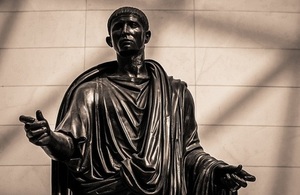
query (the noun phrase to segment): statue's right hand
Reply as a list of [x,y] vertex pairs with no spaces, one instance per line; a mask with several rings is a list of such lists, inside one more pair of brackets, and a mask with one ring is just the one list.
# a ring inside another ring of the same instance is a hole
[[31,143],[32,143],[39,146],[45,146],[49,144],[52,138],[52,132],[47,121],[43,116],[42,112],[39,110],[37,111],[36,112],[36,119],[30,116],[25,116],[23,115],[19,117],[19,120],[25,124],[24,127],[26,134],[26,135]]

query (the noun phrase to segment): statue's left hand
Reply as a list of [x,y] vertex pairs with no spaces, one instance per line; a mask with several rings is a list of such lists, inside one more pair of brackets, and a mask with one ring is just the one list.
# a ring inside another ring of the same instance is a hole
[[223,164],[219,164],[215,169],[214,175],[215,179],[222,187],[230,190],[234,192],[241,188],[241,187],[245,187],[247,186],[247,182],[253,182],[257,179],[252,175],[248,173],[244,170],[242,169],[242,165],[235,166],[231,165]]

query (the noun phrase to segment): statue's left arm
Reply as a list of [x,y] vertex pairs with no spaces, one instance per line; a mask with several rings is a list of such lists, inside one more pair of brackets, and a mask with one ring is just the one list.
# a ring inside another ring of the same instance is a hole
[[183,137],[185,150],[185,172],[187,187],[190,190],[188,194],[204,195],[217,194],[219,193],[224,194],[233,194],[241,187],[246,187],[248,182],[255,181],[255,177],[243,170],[241,165],[237,166],[229,165],[222,161],[216,159],[211,156],[204,151],[200,144],[197,129],[197,124],[195,120],[194,102],[192,96],[186,88],[183,98],[184,131]]

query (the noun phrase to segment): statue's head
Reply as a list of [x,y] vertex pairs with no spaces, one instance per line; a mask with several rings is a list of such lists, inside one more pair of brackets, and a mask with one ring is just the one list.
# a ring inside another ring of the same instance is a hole
[[113,12],[108,20],[107,24],[108,32],[110,33],[111,24],[113,20],[118,18],[119,17],[123,15],[133,15],[139,18],[141,23],[142,24],[145,31],[149,30],[149,25],[148,20],[146,16],[140,9],[132,7],[122,7],[120,8],[119,8]]
[[108,21],[107,26],[109,35],[106,39],[107,44],[115,49],[118,54],[123,55],[131,55],[144,49],[145,44],[149,42],[151,36],[151,32],[149,30],[149,25],[148,20],[145,14],[140,10],[136,8],[130,7],[121,7],[113,12]]

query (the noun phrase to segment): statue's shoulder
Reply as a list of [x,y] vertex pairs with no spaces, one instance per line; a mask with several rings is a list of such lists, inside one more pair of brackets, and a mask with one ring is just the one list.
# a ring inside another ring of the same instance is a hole
[[70,86],[68,91],[73,91],[70,93],[75,93],[82,95],[89,95],[93,93],[97,87],[97,85],[100,79],[106,77],[111,74],[115,69],[116,65],[116,61],[110,61],[112,62],[108,62],[100,64],[99,64],[87,70],[81,74],[74,80]]
[[79,95],[83,95],[90,94],[95,90],[91,88],[95,87],[95,79],[104,75],[114,70],[116,66],[117,61],[111,61],[103,63],[102,63],[95,66],[85,71],[76,78],[70,85],[66,91],[62,101],[57,119],[57,123],[61,120],[68,108],[72,99],[73,99],[75,92]]
[[108,62],[102,63],[97,65],[93,67],[88,69],[82,73],[74,80],[72,84],[75,83],[79,83],[86,82],[92,80],[97,77],[102,77],[108,74],[111,74],[111,72],[115,71],[117,67],[117,62],[115,61],[110,61]]
[[87,86],[92,83],[95,82],[95,79],[101,77],[105,77],[105,75],[110,74],[111,74],[111,72],[115,71],[115,70],[117,66],[117,62],[115,61],[111,61],[103,63],[97,65],[93,67],[88,69],[82,73],[78,76],[76,78],[70,85],[69,88],[69,90],[73,90],[78,87],[82,85],[87,85]]
[[154,67],[155,70],[159,72],[167,78],[169,82],[168,82],[171,86],[173,91],[181,92],[186,90],[187,89],[187,85],[185,81],[183,81],[180,79],[176,79],[172,76],[168,76],[168,75],[163,68],[161,64],[156,61],[151,59],[147,59],[146,62],[147,63],[153,67]]
[[181,90],[179,89],[183,90],[187,88],[187,86],[186,82],[180,79],[177,79],[172,76],[167,77],[169,78],[170,83],[172,86],[172,87]]
[[88,93],[92,91],[94,91],[96,84],[97,84],[95,79],[92,80],[88,81],[87,81],[78,85],[76,90],[77,92],[80,91],[82,93]]
[[159,71],[164,72],[165,75],[167,76],[170,83],[173,87],[185,87],[187,86],[186,82],[183,81],[179,79],[176,79],[172,76],[168,76],[168,75],[165,71],[161,64],[158,62],[152,59],[148,59],[144,61],[146,61],[146,63],[150,64],[158,69]]

